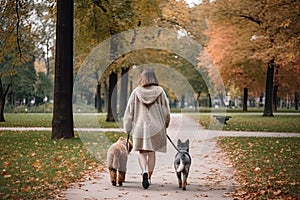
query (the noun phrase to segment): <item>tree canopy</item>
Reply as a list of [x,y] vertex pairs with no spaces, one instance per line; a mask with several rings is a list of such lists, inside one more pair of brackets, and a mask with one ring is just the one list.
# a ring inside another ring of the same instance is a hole
[[215,62],[219,66],[225,80],[231,83],[241,77],[245,81],[240,85],[249,85],[253,80],[256,88],[262,92],[263,83],[260,74],[265,74],[269,61],[274,59],[275,69],[275,83],[282,90],[288,87],[295,92],[299,89],[299,78],[295,78],[294,83],[287,86],[288,74],[291,75],[299,73],[299,65],[300,21],[300,5],[298,0],[264,1],[217,0],[211,2],[207,1],[202,5],[202,9],[208,22],[208,30],[207,34],[210,39],[208,43],[207,47]]

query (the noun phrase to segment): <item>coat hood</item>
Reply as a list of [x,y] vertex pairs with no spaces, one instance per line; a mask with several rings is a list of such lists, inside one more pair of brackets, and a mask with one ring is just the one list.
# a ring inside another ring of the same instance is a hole
[[144,104],[148,105],[153,103],[160,95],[163,91],[163,89],[159,86],[155,86],[143,87],[139,86],[136,91],[136,94],[139,100]]

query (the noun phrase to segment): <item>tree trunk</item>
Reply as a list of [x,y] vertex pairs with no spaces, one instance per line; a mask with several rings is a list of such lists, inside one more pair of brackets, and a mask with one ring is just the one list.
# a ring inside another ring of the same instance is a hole
[[224,107],[226,105],[224,99],[223,93],[221,93],[219,94],[220,100],[220,105],[221,103],[220,107]]
[[109,122],[113,122],[117,121],[117,108],[116,110],[117,104],[117,73],[113,72],[112,71],[109,77],[108,95],[107,110],[107,117],[106,121]]
[[5,102],[5,98],[1,97],[0,100],[0,122],[5,122],[4,113]]
[[102,107],[101,92],[101,85],[99,82],[97,85],[96,99],[95,97],[96,103],[96,108],[98,113],[101,113],[102,111]]
[[263,116],[271,117],[275,116],[273,114],[272,106],[273,90],[273,86],[274,68],[275,68],[274,64],[274,60],[271,60],[268,65],[267,72],[266,83],[266,87],[265,92],[266,90],[265,103]]
[[[116,90],[117,84],[117,73],[113,71],[110,73],[109,80],[108,93],[107,112],[107,116],[106,121],[109,122],[114,122],[118,120],[117,111],[116,106],[117,108],[117,88]],[[117,38],[115,35],[115,33],[111,27],[110,32],[111,36],[110,41],[110,60],[113,61],[118,57],[117,52],[118,54],[118,45]]]
[[124,115],[125,110],[127,105],[128,87],[128,74],[129,68],[122,68],[122,72],[121,85],[121,91],[119,105],[120,103],[120,117],[123,117]]
[[211,109],[212,105],[212,101],[210,93],[208,93],[208,105]]
[[278,104],[277,100],[278,86],[279,85],[275,85],[273,91],[273,98],[272,96],[273,100],[273,110],[276,111],[277,111],[277,104]]
[[180,106],[181,109],[185,108],[185,95],[182,95],[181,98],[181,108]]
[[2,82],[2,80],[0,76],[0,122],[5,122],[4,114],[4,110],[6,98],[8,92],[10,87],[10,83],[5,90],[4,92]]
[[52,124],[52,139],[59,139],[64,138],[66,139],[74,137],[73,112],[72,107],[73,75],[73,30],[74,0],[57,0],[57,13],[56,36],[56,44],[55,67],[54,99],[53,115]]
[[295,110],[298,110],[299,108],[299,104],[298,106],[299,102],[299,93],[295,92],[294,98],[295,104]]
[[108,112],[107,109],[108,106],[107,105],[109,100],[108,89],[108,85],[106,81],[102,84],[104,84],[103,87],[104,98],[102,99],[104,100],[103,103],[103,112]]
[[243,111],[245,111],[246,113],[247,109],[248,95],[248,88],[244,88],[243,91]]

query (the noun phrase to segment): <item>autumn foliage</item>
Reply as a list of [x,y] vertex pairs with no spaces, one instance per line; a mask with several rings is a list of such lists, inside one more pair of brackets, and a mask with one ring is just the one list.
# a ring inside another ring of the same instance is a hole
[[[300,10],[299,2],[286,0],[280,1],[244,1],[236,0],[232,1],[226,0],[216,0],[202,5],[203,13],[207,20],[208,30],[206,33],[209,39],[207,45],[207,50],[220,70],[225,82],[227,86],[233,84],[240,89],[251,86],[250,92],[256,95],[264,92],[264,86],[265,82],[263,78],[265,74],[269,61],[274,60],[275,67],[274,84],[279,90],[279,95],[282,96],[287,90],[291,93],[299,92],[299,49],[299,41],[300,36],[299,32],[300,24],[299,14]],[[287,80],[295,80],[291,82]]]

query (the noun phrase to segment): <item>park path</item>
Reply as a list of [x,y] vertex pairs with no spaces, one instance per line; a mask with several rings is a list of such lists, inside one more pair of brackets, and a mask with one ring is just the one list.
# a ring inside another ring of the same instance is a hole
[[187,190],[183,191],[177,187],[177,179],[174,172],[173,161],[176,151],[168,141],[168,152],[164,154],[157,154],[156,168],[152,178],[152,185],[146,190],[142,189],[140,170],[137,163],[137,156],[136,152],[132,152],[129,156],[127,176],[126,181],[122,187],[112,187],[109,180],[109,175],[106,168],[104,172],[97,172],[84,178],[82,182],[75,183],[59,196],[63,199],[76,200],[91,199],[96,200],[101,199],[105,200],[114,199],[126,200],[139,199],[178,199],[182,200],[187,199],[204,199],[208,200],[223,199],[233,199],[232,194],[240,187],[239,183],[234,180],[234,169],[222,151],[217,147],[216,142],[217,136],[275,136],[279,137],[292,136],[300,137],[300,134],[273,133],[225,131],[208,131],[201,128],[198,123],[183,114],[172,114],[170,128],[168,128],[168,134],[175,143],[179,137],[181,140],[190,139],[190,153],[192,157],[192,164],[188,182]]

